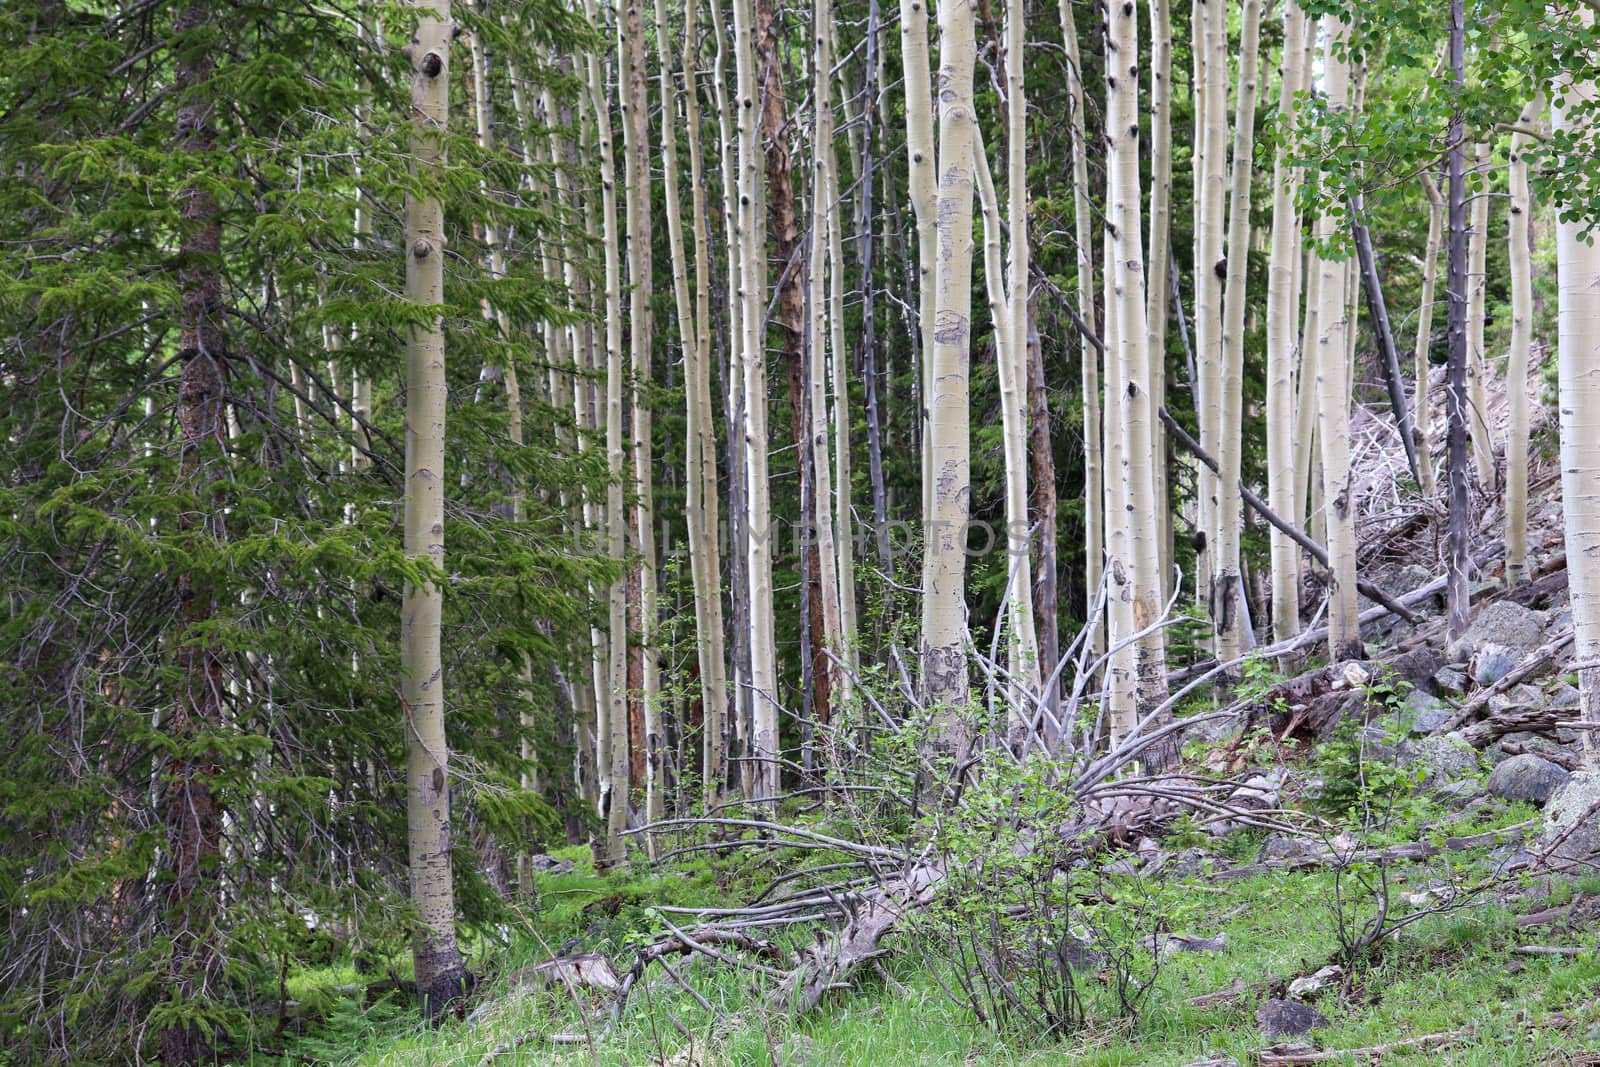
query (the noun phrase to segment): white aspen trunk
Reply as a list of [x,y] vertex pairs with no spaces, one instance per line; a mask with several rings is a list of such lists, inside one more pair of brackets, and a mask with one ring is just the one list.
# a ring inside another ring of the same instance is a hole
[[758,129],[760,110],[755,72],[754,15],[752,0],[733,0],[734,43],[737,77],[738,193],[736,232],[740,253],[740,348],[745,424],[745,478],[748,530],[746,576],[749,609],[751,730],[749,750],[752,800],[767,802],[779,793],[778,757],[779,721],[773,603],[767,431],[767,376],[763,327],[766,313],[767,274],[765,229],[762,223]]
[[[1295,499],[1295,329],[1299,298],[1299,216],[1295,206],[1298,170],[1289,165],[1289,138],[1295,111],[1294,96],[1301,88],[1305,74],[1304,47],[1309,21],[1296,0],[1285,3],[1278,111],[1280,140],[1274,161],[1271,242],[1269,254],[1266,324],[1267,393],[1266,412],[1269,505],[1279,516],[1295,517],[1297,510]],[[1299,633],[1300,547],[1275,526],[1270,530],[1271,592],[1274,641],[1283,641]]]
[[[1151,54],[1150,85],[1150,213],[1148,253],[1145,259],[1147,277],[1146,300],[1151,374],[1150,389],[1156,409],[1166,405],[1166,340],[1171,281],[1172,87],[1171,82],[1172,53],[1171,0],[1150,0]],[[1175,530],[1169,492],[1166,435],[1163,424],[1154,425],[1155,495],[1158,514],[1162,601],[1171,596],[1175,574],[1173,563]]]
[[[371,423],[373,407],[370,377],[352,371],[350,385],[352,445],[350,459],[351,470],[360,471],[370,466],[370,442],[366,427]],[[372,228],[372,212],[368,204],[366,189],[361,185],[364,151],[358,151],[352,164],[356,188],[353,249],[359,253],[370,239]],[[357,142],[364,147],[370,134],[371,104],[363,103],[357,106],[355,113]],[[358,22],[358,35],[369,44],[382,38],[380,23],[376,28],[377,32],[370,32],[365,19],[365,4]],[[370,85],[363,75],[358,82],[360,98],[369,99]],[[353,341],[357,334],[353,326],[350,335]]]
[[[1318,318],[1320,307],[1321,260],[1313,251],[1303,249],[1304,309],[1299,349],[1299,368],[1296,381],[1295,434],[1296,445],[1294,510],[1288,517],[1292,523],[1310,532],[1309,519],[1317,510],[1309,501],[1320,494],[1314,474],[1316,411],[1316,366],[1320,350]],[[1308,26],[1308,37],[1315,36],[1314,27]]]
[[[650,824],[664,818],[665,741],[662,729],[659,663],[655,646],[658,617],[658,583],[653,501],[653,413],[645,393],[653,379],[653,319],[650,302],[654,287],[652,250],[654,227],[650,181],[650,141],[646,47],[642,0],[621,0],[619,11],[623,63],[626,73],[623,103],[625,165],[628,177],[627,209],[630,292],[630,347],[633,374],[631,425],[639,602],[637,606],[641,654],[640,691],[636,696],[642,713],[645,819]],[[646,844],[654,858],[654,836],[649,836]]]
[[921,664],[923,698],[934,714],[933,741],[936,747],[963,757],[970,743],[965,713],[968,691],[964,589],[966,528],[970,502],[969,379],[971,328],[972,224],[976,119],[972,104],[976,48],[975,15],[972,0],[951,0],[940,7],[940,110],[934,329],[927,378],[929,384],[927,444],[932,460],[933,487],[924,532]]
[[1488,229],[1490,152],[1488,143],[1478,143],[1474,149],[1473,171],[1481,177],[1484,187],[1471,192],[1470,227],[1469,239],[1467,332],[1470,384],[1470,429],[1475,469],[1481,491],[1492,494],[1496,487],[1493,435],[1487,419],[1487,380],[1491,372],[1485,350],[1485,324],[1487,281],[1486,259],[1488,240]]
[[1422,181],[1429,204],[1429,225],[1427,242],[1424,252],[1423,272],[1414,351],[1414,371],[1413,424],[1415,430],[1418,461],[1422,476],[1421,492],[1425,498],[1432,498],[1437,490],[1429,441],[1428,427],[1431,421],[1428,399],[1430,368],[1429,356],[1439,264],[1442,248],[1445,208],[1443,199],[1432,179],[1424,173]]
[[919,370],[921,411],[916,413],[921,429],[922,515],[925,521],[932,514],[934,479],[927,424],[932,393],[931,366],[935,341],[935,289],[936,235],[935,207],[937,191],[927,0],[900,0],[901,45],[910,195],[918,238],[917,263],[920,351],[923,367]]
[[[1078,314],[1087,329],[1095,322],[1095,288],[1090,191],[1087,161],[1089,151],[1085,129],[1084,108],[1087,96],[1082,77],[1081,54],[1070,0],[1060,0],[1059,13],[1069,74],[1068,90],[1072,129],[1073,188]],[[1102,581],[1105,553],[1105,461],[1101,412],[1099,361],[1100,354],[1086,334],[1080,336],[1085,495],[1085,583],[1088,604],[1093,605]],[[1098,653],[1107,648],[1105,627],[1095,630],[1094,647]]]
[[[708,214],[703,176],[696,62],[698,53],[697,3],[685,8],[685,34],[682,58],[684,114],[688,144],[696,280],[691,302],[685,266],[675,137],[664,135],[664,168],[669,240],[674,262],[674,285],[684,357],[686,412],[686,506],[702,709],[702,747],[703,801],[708,810],[722,801],[720,782],[725,774],[727,702],[724,631],[720,588],[719,505],[716,466],[717,447],[712,416],[710,321],[710,258],[707,233]],[[662,72],[661,94],[664,114],[675,117],[667,48],[666,0],[656,0],[655,11]],[[675,128],[674,120],[663,122],[664,132]]]
[[[1346,262],[1318,259],[1321,276],[1318,284],[1317,429],[1322,467],[1323,511],[1330,561],[1328,614],[1330,658],[1333,662],[1362,657],[1356,586],[1355,501],[1349,458],[1350,355],[1354,323],[1351,316],[1350,271]],[[1343,111],[1349,104],[1350,69],[1348,62],[1337,55],[1347,28],[1332,16],[1324,16],[1324,82],[1329,108]],[[1340,221],[1327,214],[1316,223],[1319,238],[1332,239]]]
[[842,660],[841,591],[838,578],[838,554],[833,523],[833,473],[827,399],[829,359],[839,360],[845,355],[834,342],[832,326],[843,309],[828,306],[831,229],[835,222],[836,182],[832,173],[834,130],[831,90],[833,61],[831,43],[832,6],[830,0],[815,0],[813,11],[814,119],[811,213],[807,287],[808,345],[807,389],[811,415],[808,426],[813,475],[813,506],[823,633],[812,636],[828,654],[826,692],[834,693],[846,682],[839,665]]
[[1135,631],[1129,553],[1123,423],[1124,406],[1118,401],[1121,391],[1121,331],[1115,289],[1114,241],[1108,227],[1102,239],[1102,265],[1104,320],[1101,331],[1106,355],[1103,412],[1105,475],[1102,482],[1102,512],[1104,524],[1107,647],[1113,650],[1108,661],[1104,688],[1111,743],[1113,747],[1127,737],[1138,722],[1136,664],[1136,650],[1128,640]]
[[[1600,723],[1600,243],[1590,243],[1583,234],[1593,221],[1584,217],[1572,220],[1557,217],[1559,407],[1563,510],[1580,698],[1580,718],[1587,723]],[[1575,104],[1590,109],[1600,94],[1592,82],[1558,85],[1554,95],[1561,104],[1553,109],[1555,130],[1586,144],[1594,133],[1585,125],[1575,125],[1571,112]],[[1600,769],[1600,731],[1586,730],[1583,736],[1583,761],[1588,770]],[[1587,27],[1593,16],[1580,8],[1581,19]]]
[[[1153,473],[1153,427],[1156,420],[1149,389],[1150,359],[1144,284],[1141,196],[1138,143],[1138,22],[1134,3],[1110,7],[1107,40],[1107,195],[1113,265],[1114,313],[1117,321],[1119,378],[1116,394],[1122,442],[1123,512],[1119,521],[1126,523],[1133,630],[1148,631],[1137,643],[1136,667],[1137,713],[1142,719],[1166,700],[1167,692],[1164,631],[1154,626],[1162,612],[1159,537]],[[1146,765],[1161,770],[1177,759],[1176,745],[1163,743],[1147,750]]]
[[[1225,201],[1227,189],[1228,75],[1226,0],[1197,0],[1201,46],[1195,55],[1198,63],[1196,216],[1195,255],[1193,271],[1195,295],[1194,338],[1198,380],[1197,410],[1202,447],[1213,456],[1218,455],[1222,424],[1222,340],[1225,263]],[[1205,536],[1205,553],[1198,563],[1196,578],[1198,594],[1207,601],[1218,569],[1217,552],[1222,489],[1218,479],[1203,463],[1196,467],[1202,532]]]
[[1025,77],[1025,0],[1005,0],[1005,64],[1008,130],[1007,149],[1007,219],[1009,223],[1009,274],[1004,317],[1008,322],[1005,349],[997,351],[1003,427],[1007,537],[1008,605],[1008,664],[1013,682],[1026,692],[1010,702],[1014,740],[1032,715],[1033,701],[1040,694],[1041,682],[1030,542],[1028,463],[1027,360],[1029,273],[1029,225],[1027,201],[1027,141]]
[[[413,948],[417,989],[426,1014],[435,1017],[449,1000],[461,995],[468,977],[457,947],[451,871],[449,769],[441,643],[442,590],[431,581],[403,589],[401,620],[401,698],[406,719],[408,836],[411,902],[416,914]],[[444,473],[446,377],[442,318],[437,316],[427,326],[412,326],[407,334],[406,477],[403,548],[407,557],[444,568]],[[430,175],[442,162],[441,136],[447,125],[451,20],[449,0],[416,0],[417,29],[407,50],[412,69],[412,168],[415,176]],[[437,196],[409,194],[405,204],[406,296],[416,306],[436,307],[443,303],[445,239],[443,207]]]
[[1246,611],[1240,607],[1245,595],[1240,578],[1240,544],[1244,515],[1239,485],[1243,455],[1244,338],[1250,229],[1250,202],[1262,0],[1243,0],[1228,228],[1226,282],[1223,323],[1218,437],[1216,445],[1219,468],[1218,538],[1213,556],[1214,576],[1210,599],[1218,662],[1226,663],[1240,658],[1252,643]]
[[[1529,186],[1528,165],[1524,157],[1530,138],[1525,132],[1515,132],[1511,139],[1509,181],[1508,248],[1512,326],[1506,376],[1508,408],[1506,446],[1506,580],[1509,587],[1519,584],[1525,577],[1527,554],[1527,515],[1529,408],[1527,382],[1532,336],[1533,309],[1529,239],[1532,207]],[[1524,108],[1517,124],[1524,129],[1534,127],[1545,106],[1542,92]]]
[[[593,52],[587,56],[588,88],[595,123],[600,172],[601,221],[605,279],[604,306],[606,361],[605,435],[609,477],[606,504],[606,550],[609,557],[625,569],[628,520],[624,497],[625,455],[623,444],[623,361],[620,235],[617,215],[614,149],[606,81],[599,56]],[[628,742],[628,671],[627,578],[621,573],[608,589],[608,668],[603,700],[597,700],[596,757],[600,817],[606,822],[606,836],[596,849],[596,863],[604,869],[624,861],[629,779]],[[598,22],[593,0],[586,0],[585,8],[591,22]]]
[[[849,361],[845,330],[845,263],[842,240],[847,216],[839,193],[835,146],[831,138],[818,144],[827,165],[822,193],[828,206],[828,260],[830,295],[828,303],[833,398],[834,470],[834,514],[839,613],[839,648],[835,653],[843,659],[843,670],[839,671],[832,692],[832,708],[848,708],[859,666],[857,639],[858,622],[853,557],[854,542],[852,505],[851,420],[849,397]],[[823,25],[828,36],[830,56],[834,54],[833,41],[834,28],[830,5],[830,15]],[[828,503],[819,496],[819,513]]]

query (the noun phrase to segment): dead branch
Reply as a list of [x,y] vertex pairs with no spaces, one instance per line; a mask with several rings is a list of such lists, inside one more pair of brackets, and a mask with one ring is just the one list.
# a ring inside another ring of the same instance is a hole
[[1318,1050],[1308,1046],[1273,1046],[1258,1053],[1258,1063],[1263,1067],[1287,1067],[1328,1062],[1338,1062],[1354,1058],[1376,1060],[1395,1052],[1420,1048],[1442,1048],[1468,1037],[1475,1031],[1470,1028],[1436,1033],[1379,1045],[1352,1049]]

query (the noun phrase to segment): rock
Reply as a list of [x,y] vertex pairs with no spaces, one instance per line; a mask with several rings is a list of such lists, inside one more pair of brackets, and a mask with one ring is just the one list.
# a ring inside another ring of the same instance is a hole
[[1548,706],[1554,708],[1578,708],[1580,703],[1580,695],[1578,689],[1570,684],[1563,683],[1548,697]]
[[570,861],[560,860],[550,856],[541,854],[528,857],[526,862],[531,869],[538,872],[553,875],[559,875],[571,873],[574,869],[574,864]]
[[1522,754],[1511,756],[1498,764],[1490,776],[1487,787],[1491,794],[1508,800],[1525,801],[1540,805],[1545,804],[1556,790],[1566,783],[1571,776],[1566,770],[1536,755]]
[[1462,671],[1453,665],[1440,668],[1432,676],[1432,681],[1436,692],[1442,696],[1459,696],[1465,694],[1468,678]]
[[1273,998],[1266,1001],[1256,1010],[1255,1017],[1258,1026],[1265,1035],[1272,1038],[1301,1036],[1319,1028],[1329,1025],[1329,1020],[1321,1013],[1308,1005],[1292,1001]]
[[1478,789],[1475,781],[1466,779],[1445,783],[1433,791],[1434,798],[1441,801],[1466,801],[1478,795]]
[[1420,690],[1412,690],[1406,697],[1406,706],[1412,716],[1410,731],[1413,735],[1424,736],[1432,733],[1441,728],[1453,717],[1454,709],[1438,698]]
[[1511,673],[1521,660],[1522,654],[1512,647],[1492,642],[1487,642],[1480,645],[1474,653],[1470,662],[1470,672],[1473,680],[1480,686],[1492,685]]
[[508,985],[511,990],[536,990],[554,986],[570,989],[592,989],[615,994],[621,987],[621,981],[607,958],[597,952],[575,956],[554,958],[522,969],[511,976]]
[[1239,731],[1245,719],[1243,712],[1206,717],[1184,727],[1182,736],[1185,741],[1198,741],[1207,745],[1215,745],[1232,739]]
[[1541,644],[1547,619],[1544,613],[1528,608],[1509,600],[1495,600],[1488,604],[1471,623],[1460,641],[1463,646],[1475,652],[1487,643],[1509,647],[1515,654],[1524,654]]
[[1421,766],[1426,773],[1422,784],[1430,786],[1477,773],[1479,753],[1456,732],[1446,734],[1405,741],[1398,746],[1396,760],[1402,766]]
[[1344,969],[1337,965],[1328,965],[1309,976],[1305,976],[1294,979],[1288,986],[1287,995],[1289,999],[1302,1002],[1314,999],[1330,985],[1341,980],[1344,975]]
[[1311,859],[1321,855],[1323,850],[1317,843],[1303,839],[1276,834],[1268,836],[1263,842],[1258,853],[1258,863],[1290,862]]
[[1571,862],[1586,862],[1600,854],[1600,772],[1581,770],[1569,775],[1567,781],[1551,795],[1545,806],[1546,827],[1539,844],[1539,852],[1555,845],[1552,855],[1554,859]]

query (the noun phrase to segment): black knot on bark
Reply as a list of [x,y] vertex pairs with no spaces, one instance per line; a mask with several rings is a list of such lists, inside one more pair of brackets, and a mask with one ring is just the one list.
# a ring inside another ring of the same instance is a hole
[[424,75],[430,78],[439,76],[443,69],[443,60],[437,53],[429,51],[423,58],[421,65],[421,70]]
[[1227,273],[1227,259],[1224,257],[1218,260],[1213,269],[1215,275],[1220,279],[1226,279]]

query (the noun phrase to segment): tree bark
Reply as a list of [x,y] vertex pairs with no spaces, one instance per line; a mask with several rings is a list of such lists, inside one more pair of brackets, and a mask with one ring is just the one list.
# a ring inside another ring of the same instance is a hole
[[[418,994],[426,1017],[435,1018],[472,983],[456,944],[450,849],[450,803],[441,644],[442,591],[432,582],[404,587],[401,620],[401,696],[406,722],[410,889],[417,920],[412,942]],[[444,566],[444,469],[446,385],[443,319],[436,315],[429,325],[410,327],[407,345],[405,555],[440,568]],[[416,177],[430,176],[442,162],[441,135],[447,123],[451,22],[449,0],[416,0],[417,29],[408,48],[412,69],[412,171]],[[406,296],[412,304],[435,308],[443,303],[445,239],[442,203],[435,194],[407,195],[405,217]]]
[[1487,283],[1486,263],[1488,231],[1490,151],[1488,143],[1478,143],[1474,148],[1473,173],[1483,184],[1483,188],[1471,194],[1468,240],[1468,272],[1467,339],[1470,410],[1470,434],[1476,474],[1481,491],[1492,494],[1496,487],[1493,434],[1487,419],[1487,379],[1490,373],[1485,347],[1485,326]]
[[[1446,402],[1448,430],[1447,460],[1449,529],[1446,567],[1449,641],[1458,641],[1465,632],[1470,620],[1469,583],[1471,519],[1470,472],[1467,466],[1468,413],[1467,409],[1468,337],[1468,247],[1465,197],[1464,118],[1458,106],[1449,128],[1447,213],[1449,233],[1447,285],[1449,349]],[[1465,35],[1463,0],[1450,0],[1449,56],[1453,86],[1458,94],[1464,91]]]
[[1429,204],[1429,229],[1424,254],[1423,274],[1413,362],[1414,388],[1412,415],[1418,463],[1421,471],[1421,490],[1424,497],[1430,499],[1435,495],[1436,487],[1429,437],[1431,418],[1428,400],[1431,338],[1441,241],[1444,222],[1444,201],[1431,177],[1424,173],[1422,181]]
[[[1532,205],[1528,182],[1528,165],[1524,157],[1530,138],[1526,133],[1516,132],[1511,139],[1509,180],[1508,249],[1512,327],[1506,374],[1507,405],[1506,466],[1506,583],[1513,587],[1525,579],[1527,555],[1527,520],[1529,408],[1527,382],[1531,346],[1533,309],[1531,275],[1530,225]],[[1542,92],[1528,104],[1517,122],[1525,130],[1537,123],[1544,108]]]

